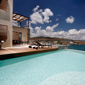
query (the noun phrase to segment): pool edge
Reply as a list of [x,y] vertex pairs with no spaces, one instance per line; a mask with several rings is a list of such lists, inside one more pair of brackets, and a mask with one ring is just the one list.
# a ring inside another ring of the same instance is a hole
[[15,53],[7,54],[0,55],[0,60],[3,60],[13,58],[24,56],[29,55],[37,54],[46,52],[55,51],[59,49],[57,48],[54,49],[44,50],[33,51],[29,52]]

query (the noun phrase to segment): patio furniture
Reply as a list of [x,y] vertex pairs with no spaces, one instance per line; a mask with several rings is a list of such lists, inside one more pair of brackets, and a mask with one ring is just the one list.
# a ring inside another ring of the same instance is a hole
[[30,45],[28,46],[29,48],[38,49],[38,46],[34,45]]
[[43,49],[44,46],[49,46],[47,47],[51,46],[52,49],[52,44],[49,43],[48,45],[44,45],[35,40],[36,44],[37,42],[36,46],[40,47],[40,45]]

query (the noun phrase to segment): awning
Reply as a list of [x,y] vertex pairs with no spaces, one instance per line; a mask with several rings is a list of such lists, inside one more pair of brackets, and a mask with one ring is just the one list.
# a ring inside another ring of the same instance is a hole
[[30,18],[27,17],[16,13],[13,13],[12,19],[16,21],[22,22],[23,21]]

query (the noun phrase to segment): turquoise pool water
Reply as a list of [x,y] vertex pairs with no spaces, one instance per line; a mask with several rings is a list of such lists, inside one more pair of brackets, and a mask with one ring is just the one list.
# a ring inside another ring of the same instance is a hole
[[55,51],[43,53],[37,54],[26,56],[10,59],[0,61],[0,85],[85,85],[85,52],[69,50],[57,50],[59,51]]

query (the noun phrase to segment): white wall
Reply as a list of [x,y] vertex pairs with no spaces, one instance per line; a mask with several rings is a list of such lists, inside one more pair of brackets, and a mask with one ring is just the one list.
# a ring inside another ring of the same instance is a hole
[[7,25],[8,27],[8,37],[6,41],[6,43],[5,41],[2,45],[2,47],[11,47],[12,45],[12,20],[13,6],[13,0],[8,0],[8,11],[7,12],[1,9],[0,10],[0,24]]

